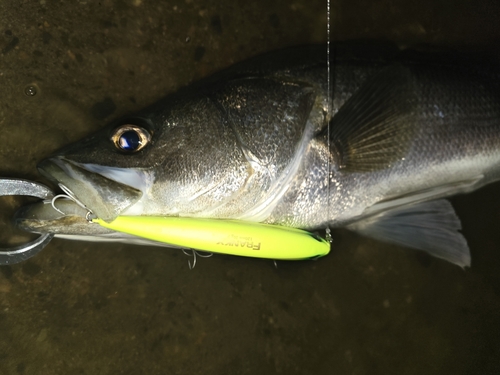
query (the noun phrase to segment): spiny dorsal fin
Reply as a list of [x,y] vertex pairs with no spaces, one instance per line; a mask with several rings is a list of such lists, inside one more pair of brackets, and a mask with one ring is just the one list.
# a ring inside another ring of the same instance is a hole
[[339,159],[340,168],[353,172],[366,172],[383,169],[388,167],[405,156],[410,142],[414,133],[412,104],[413,105],[412,75],[410,70],[398,65],[386,68],[367,80],[347,101],[333,118],[330,123],[330,139]]
[[442,199],[422,203],[385,212],[353,224],[349,225],[348,228],[367,236],[375,239],[425,251],[433,256],[444,259],[463,268],[470,266],[470,252],[465,238],[458,232],[461,228],[461,224],[452,206],[447,200]]

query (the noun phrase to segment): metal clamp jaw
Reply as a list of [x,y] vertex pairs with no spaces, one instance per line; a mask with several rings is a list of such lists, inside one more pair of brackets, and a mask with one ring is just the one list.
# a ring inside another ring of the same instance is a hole
[[[11,196],[15,195],[28,196],[44,199],[51,199],[55,194],[46,186],[29,180],[8,178],[0,178],[0,196]],[[0,265],[5,265],[19,263],[35,255],[39,252],[51,241],[55,234],[47,233],[28,243],[9,248],[0,248]]]

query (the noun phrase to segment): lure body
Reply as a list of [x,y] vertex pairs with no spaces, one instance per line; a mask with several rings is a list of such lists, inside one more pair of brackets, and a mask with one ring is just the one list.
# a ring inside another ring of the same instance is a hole
[[120,216],[110,223],[97,219],[92,221],[106,228],[163,243],[210,252],[258,258],[266,258],[280,260],[299,260],[315,258],[327,255],[330,249],[329,242],[311,233],[298,229],[232,220],[222,220],[191,218],[160,217]]

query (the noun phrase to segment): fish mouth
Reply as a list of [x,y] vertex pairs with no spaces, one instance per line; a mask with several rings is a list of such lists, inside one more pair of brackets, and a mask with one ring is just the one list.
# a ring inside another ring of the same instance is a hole
[[82,164],[74,162],[63,157],[52,157],[39,163],[38,168],[41,174],[58,184],[62,190],[84,206],[99,218],[105,221],[110,222],[126,210],[140,201],[143,195],[140,186],[139,179],[134,180],[129,178],[128,184],[117,181],[116,179],[125,178],[127,181],[127,175],[134,174],[133,170],[121,169],[122,175],[118,172],[118,168],[113,168],[101,166],[93,164]]

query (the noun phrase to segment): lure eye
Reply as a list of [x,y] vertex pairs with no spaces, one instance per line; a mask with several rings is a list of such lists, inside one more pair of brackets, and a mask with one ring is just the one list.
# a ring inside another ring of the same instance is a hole
[[145,129],[141,127],[134,125],[130,124],[126,124],[119,127],[115,129],[114,134],[110,137],[116,148],[122,151],[130,152],[131,153],[136,152],[142,149],[149,144],[151,137],[150,133]]

